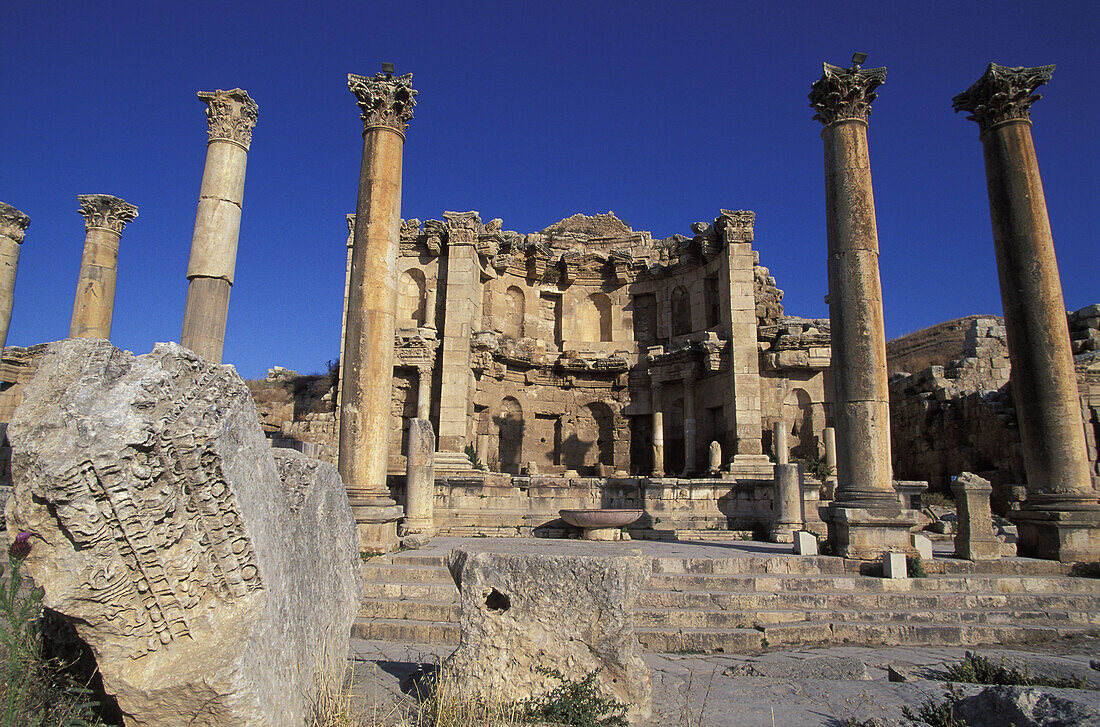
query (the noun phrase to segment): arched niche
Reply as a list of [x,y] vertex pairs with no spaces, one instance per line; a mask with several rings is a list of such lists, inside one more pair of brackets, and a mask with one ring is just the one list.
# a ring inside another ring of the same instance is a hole
[[401,275],[399,287],[397,325],[421,327],[425,325],[426,317],[426,280],[422,271],[415,268],[406,269]]

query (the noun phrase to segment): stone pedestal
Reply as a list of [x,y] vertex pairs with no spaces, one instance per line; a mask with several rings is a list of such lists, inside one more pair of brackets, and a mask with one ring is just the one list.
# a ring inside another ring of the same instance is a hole
[[348,84],[362,111],[364,143],[354,233],[341,378],[344,388],[340,414],[339,467],[359,529],[360,547],[364,552],[387,552],[397,546],[396,524],[403,510],[391,499],[386,481],[393,370],[403,146],[416,95],[411,86],[411,74],[396,77],[381,72],[372,78],[348,74]]
[[954,479],[951,488],[957,502],[957,530],[954,540],[956,557],[968,560],[993,560],[1001,557],[1002,547],[993,530],[990,498],[992,487],[990,482],[969,472],[965,472]]
[[775,491],[773,503],[773,520],[768,537],[774,542],[788,543],[793,541],[793,534],[802,529],[802,473],[800,464],[776,464],[774,470]]
[[434,517],[435,476],[434,470],[435,436],[430,421],[420,418],[414,418],[409,423],[407,454],[405,519],[399,529],[401,535],[419,535],[430,536],[435,534]]
[[69,336],[71,338],[92,338],[109,339],[112,320],[120,236],[127,223],[137,217],[137,207],[113,196],[96,194],[92,195],[77,195],[81,214],[85,219],[86,234]]
[[896,551],[911,555],[918,555],[910,536],[910,529],[919,522],[917,511],[898,509],[892,512],[883,508],[873,509],[838,506],[834,504],[824,508],[829,541],[833,544],[834,553],[849,558],[865,560],[877,560],[885,551]]
[[246,161],[259,108],[244,90],[238,88],[227,91],[198,92],[199,99],[207,105],[208,145],[187,273],[189,282],[180,342],[210,362],[221,363],[230,292],[233,282],[242,208]]
[[2,354],[10,322],[13,303],[14,289],[20,249],[31,218],[10,205],[0,202],[0,354]]
[[1019,530],[1019,555],[1071,561],[1095,561],[1100,555],[1100,505],[1091,478],[1061,286],[1041,179],[1031,133],[1030,106],[1040,97],[1033,92],[1050,79],[1054,66],[1010,68],[992,64],[974,85],[953,99],[955,111],[966,111],[979,126],[983,148],[995,248],[1011,365],[1011,377],[1027,475],[1028,497],[1016,519]]
[[835,397],[838,485],[830,512],[829,533],[837,553],[845,557],[876,558],[882,551],[910,549],[908,528],[916,522],[916,513],[901,510],[892,480],[888,384],[877,231],[867,141],[867,120],[876,89],[885,80],[886,69],[841,68],[825,63],[823,77],[814,83],[809,100],[824,128],[829,293]]

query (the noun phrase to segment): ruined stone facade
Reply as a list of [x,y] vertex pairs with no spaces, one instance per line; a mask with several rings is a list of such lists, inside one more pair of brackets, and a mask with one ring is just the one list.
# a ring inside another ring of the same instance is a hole
[[[824,372],[829,362],[829,324],[783,317],[780,292],[752,249],[754,213],[723,211],[715,221],[692,224],[693,235],[654,240],[649,233],[633,230],[613,215],[575,215],[534,234],[503,231],[500,219],[483,224],[477,213],[446,214],[446,221],[406,221],[401,234],[394,393],[390,444],[391,474],[403,473],[406,421],[415,415],[422,377],[431,376],[430,417],[439,432],[440,453],[462,453],[468,445],[489,470],[517,475],[647,476],[661,470],[670,477],[704,472],[711,440],[720,442],[726,465],[738,455],[759,455],[775,420],[787,419],[795,431],[795,450],[818,455],[825,418]],[[663,466],[654,465],[654,413],[660,411],[664,448]],[[444,464],[461,465],[465,459],[444,458]]]

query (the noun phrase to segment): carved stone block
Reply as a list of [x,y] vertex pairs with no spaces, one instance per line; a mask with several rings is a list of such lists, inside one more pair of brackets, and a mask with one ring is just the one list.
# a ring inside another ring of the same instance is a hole
[[158,344],[150,354],[136,357],[100,339],[77,339],[52,343],[10,424],[15,492],[6,510],[10,530],[34,533],[25,571],[45,589],[45,605],[68,618],[96,655],[105,689],[116,697],[128,725],[304,725],[308,702],[321,680],[342,673],[351,623],[361,591],[356,534],[342,482],[332,465],[266,445],[249,391],[232,367],[210,364],[175,344]]

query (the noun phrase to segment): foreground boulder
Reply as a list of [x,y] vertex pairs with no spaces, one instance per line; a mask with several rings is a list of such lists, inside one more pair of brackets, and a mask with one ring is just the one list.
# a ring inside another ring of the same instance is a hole
[[341,480],[332,465],[267,447],[250,394],[232,367],[207,363],[176,344],[157,344],[152,353],[135,357],[104,340],[73,339],[52,344],[10,425],[15,491],[6,511],[10,532],[33,532],[25,570],[45,591],[45,605],[67,617],[95,654],[107,693],[115,695],[127,725],[302,726],[319,684],[338,679],[345,665],[351,624],[361,592],[356,532]]
[[509,542],[457,548],[448,555],[448,566],[460,593],[460,645],[443,667],[460,690],[494,701],[511,702],[546,693],[561,683],[544,671],[554,670],[575,681],[598,669],[597,684],[604,695],[631,706],[628,716],[634,721],[649,717],[651,696],[650,675],[634,633],[633,608],[640,589],[650,577],[651,561],[626,545],[567,542],[558,540],[549,545],[546,553],[521,552]]
[[968,727],[1003,727],[1008,724],[1017,727],[1070,727],[1100,724],[1100,695],[1091,690],[1063,689],[1010,686],[991,686],[974,695],[958,701],[954,708],[954,717],[965,722]]

